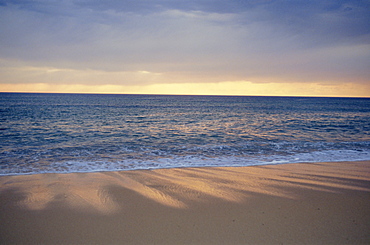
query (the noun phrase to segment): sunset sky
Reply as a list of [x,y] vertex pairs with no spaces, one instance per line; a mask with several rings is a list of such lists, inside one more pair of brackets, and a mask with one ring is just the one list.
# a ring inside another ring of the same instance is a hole
[[370,1],[322,0],[168,0],[20,0],[14,1],[0,0],[0,92],[55,92],[169,94],[265,95],[324,96],[361,96],[370,97]]

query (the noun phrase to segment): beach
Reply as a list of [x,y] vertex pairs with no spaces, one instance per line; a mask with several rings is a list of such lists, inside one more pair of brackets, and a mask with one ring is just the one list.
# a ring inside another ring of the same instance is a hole
[[110,172],[20,175],[0,177],[0,244],[370,244],[370,161],[347,162],[305,163],[239,167],[223,167],[179,168]]

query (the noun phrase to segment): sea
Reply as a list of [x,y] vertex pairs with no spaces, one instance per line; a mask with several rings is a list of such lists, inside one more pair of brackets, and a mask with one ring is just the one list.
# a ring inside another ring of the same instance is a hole
[[0,93],[0,175],[16,175],[46,173],[65,173],[191,167],[245,166],[274,164],[326,162],[370,160],[370,98],[336,98],[236,96],[135,95],[89,94]]

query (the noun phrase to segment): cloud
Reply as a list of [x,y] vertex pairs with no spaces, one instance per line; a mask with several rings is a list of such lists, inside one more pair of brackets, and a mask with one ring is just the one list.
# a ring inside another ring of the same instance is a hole
[[[202,1],[156,0],[121,1],[115,0],[101,1],[93,0],[47,1],[0,1],[0,57],[2,66],[0,75],[3,83],[30,83],[34,82],[53,83],[107,84],[119,84],[124,85],[139,84],[176,83],[211,83],[227,81],[250,81],[255,83],[280,82],[321,82],[344,83],[354,79],[360,83],[368,83],[370,54],[370,16],[368,12],[370,5],[368,1],[274,1],[206,0]],[[52,75],[46,70],[58,70]],[[145,78],[139,71],[147,71]]]
[[221,55],[233,46],[232,31],[227,31],[225,26],[218,26],[212,22],[218,21],[226,22],[233,17],[227,15],[199,12],[185,12],[177,10],[168,10],[147,15],[120,13],[108,11],[100,12],[92,12],[85,9],[79,12],[79,16],[51,15],[46,15],[33,12],[26,12],[17,8],[7,12],[2,17],[9,19],[3,29],[9,32],[3,32],[3,38],[2,52],[6,58],[13,58],[32,62],[43,65],[49,64],[71,68],[114,70],[139,70],[138,65],[147,70],[153,69],[174,70],[180,69],[173,66],[184,66],[186,71],[189,64],[195,64],[201,61],[205,65],[210,57],[215,54]]

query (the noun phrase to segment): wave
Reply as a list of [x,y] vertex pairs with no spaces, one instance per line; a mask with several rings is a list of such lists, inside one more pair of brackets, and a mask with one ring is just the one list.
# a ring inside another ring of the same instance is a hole
[[75,160],[61,161],[44,164],[32,165],[28,164],[18,168],[18,171],[14,171],[14,166],[2,166],[0,170],[0,175],[17,175],[47,173],[61,173],[84,172],[118,171],[171,168],[196,167],[236,167],[253,166],[274,164],[305,163],[321,162],[358,161],[370,160],[370,150],[324,150],[322,151],[315,151],[308,153],[297,153],[286,155],[269,155],[247,156],[218,156],[210,157],[194,155],[163,157],[159,157],[151,159],[139,159],[109,160],[100,159],[85,161],[87,160]]

